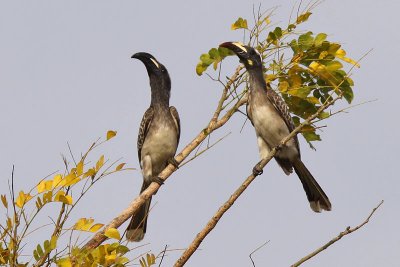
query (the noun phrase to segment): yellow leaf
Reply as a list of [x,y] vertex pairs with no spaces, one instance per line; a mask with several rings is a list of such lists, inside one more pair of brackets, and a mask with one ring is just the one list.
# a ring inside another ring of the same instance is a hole
[[53,193],[54,192],[50,191],[46,193],[44,193],[43,198],[43,202],[46,203],[51,202],[52,200]]
[[97,162],[96,165],[96,170],[98,171],[104,164],[104,156],[103,154]]
[[22,190],[21,192],[20,190],[19,195],[17,199],[15,204],[20,208],[21,208],[33,197],[28,193],[29,194],[25,194]]
[[80,218],[75,224],[73,227],[73,229],[83,231],[92,231],[90,230],[93,226],[92,225],[94,221],[94,219],[92,218]]
[[13,223],[10,217],[7,217],[7,229],[11,229],[13,227]]
[[320,102],[318,99],[318,98],[311,96],[313,97],[307,97],[306,99],[309,103],[316,104],[316,105],[321,103]]
[[72,267],[72,264],[70,259],[68,258],[63,258],[57,261],[57,266],[60,267]]
[[118,230],[114,228],[108,228],[105,232],[104,234],[106,237],[115,239],[119,240],[120,238],[120,234]]
[[37,185],[37,189],[38,193],[42,193],[42,192],[51,190],[53,185],[53,181],[51,180],[49,180],[47,181],[44,180],[42,181]]
[[62,175],[60,174],[56,174],[53,179],[53,182],[52,187],[54,188],[58,187],[63,186],[61,182],[62,180]]
[[41,193],[45,191],[46,189],[46,181],[45,180],[41,181],[37,186],[37,189],[38,193]]
[[330,54],[326,51],[324,51],[320,53],[319,58],[319,59],[323,59]]
[[267,83],[273,81],[277,79],[277,76],[274,74],[269,74],[265,76],[266,81]]
[[281,83],[280,81],[278,88],[280,92],[285,92],[287,91],[289,87],[289,83],[286,81],[282,81]]
[[1,200],[3,204],[6,209],[8,208],[8,203],[6,197],[6,195],[1,195]]
[[73,200],[71,196],[70,195],[66,195],[64,196],[60,196],[60,201],[64,203],[64,204],[71,205],[73,204]]
[[118,171],[122,169],[126,163],[122,163],[118,165],[115,170]]
[[61,202],[68,205],[72,205],[73,201],[71,196],[69,195],[65,195],[65,192],[63,191],[59,191],[54,198],[54,201]]
[[264,20],[267,26],[268,25],[272,22],[271,21],[269,17],[268,18],[267,16]]
[[92,232],[96,232],[104,226],[104,224],[98,223],[95,224],[91,227],[90,227],[89,231]]
[[117,132],[115,131],[109,130],[107,133],[106,140],[108,140],[116,136]]
[[107,263],[111,263],[115,261],[117,255],[115,254],[109,254],[111,255],[107,255],[106,254],[105,259],[107,262]]
[[247,20],[240,17],[239,17],[235,23],[231,25],[231,30],[242,29],[248,29],[248,27]]
[[350,58],[346,57],[346,53],[345,50],[341,49],[337,50],[335,54],[337,58],[341,59],[342,60],[359,68],[360,68],[360,64],[359,64],[354,60]]
[[75,184],[79,182],[81,179],[75,175],[76,174],[72,172],[66,176],[65,177],[63,180],[63,185],[66,186],[70,186]]
[[83,173],[83,168],[84,164],[82,160],[77,164],[76,171],[76,175],[79,176]]
[[83,177],[85,178],[91,176],[89,177],[94,177],[96,175],[96,171],[92,168],[88,170],[86,170],[88,171],[84,173]]

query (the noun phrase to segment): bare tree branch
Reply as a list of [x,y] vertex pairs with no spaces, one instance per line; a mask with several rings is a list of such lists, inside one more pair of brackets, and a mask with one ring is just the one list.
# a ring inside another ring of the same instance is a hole
[[[175,262],[174,267],[179,267],[184,265],[192,255],[198,248],[204,239],[215,227],[226,211],[230,209],[235,202],[253,181],[257,177],[253,174],[252,174],[246,178],[246,180],[235,191],[230,197],[218,210],[214,215],[208,222],[204,228],[198,233],[192,242],[177,261]],[[283,146],[300,131],[306,125],[310,124],[312,120],[313,120],[326,109],[333,104],[338,100],[342,98],[343,93],[341,93],[335,98],[333,98],[324,103],[318,110],[318,111],[309,117],[302,123],[297,127],[286,137],[282,140],[278,146],[273,148],[270,152],[267,157],[261,160],[258,164],[260,169],[263,169],[268,162],[273,158],[279,149]]]
[[355,231],[356,231],[368,223],[370,219],[376,211],[384,202],[384,200],[382,200],[372,211],[366,219],[366,220],[357,226],[353,228],[350,228],[350,226],[345,229],[345,231],[339,233],[339,235],[334,238],[324,245],[306,256],[301,259],[297,262],[292,265],[291,266],[291,267],[295,267],[299,266],[306,261],[310,259],[329,247],[338,241],[343,237]]
[[[242,96],[219,120],[218,118],[222,109],[223,98],[225,99],[227,91],[239,75],[243,67],[238,67],[235,72],[229,80],[224,89],[216,111],[215,112],[207,127],[202,130],[174,159],[179,163],[180,163],[189,156],[191,152],[195,150],[208,136],[212,132],[225,125],[238,109],[247,102],[247,96]],[[157,183],[153,182],[150,186],[131,202],[128,207],[110,222],[84,245],[83,249],[90,249],[98,246],[108,238],[104,234],[107,229],[112,228],[117,228],[120,226],[134,214],[144,202],[156,192],[161,186]],[[170,163],[158,176],[165,181],[177,169]]]

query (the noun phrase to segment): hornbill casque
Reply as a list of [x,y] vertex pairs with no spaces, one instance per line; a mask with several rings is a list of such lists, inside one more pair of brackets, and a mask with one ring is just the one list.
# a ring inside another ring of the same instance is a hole
[[[265,82],[263,70],[262,58],[257,50],[238,42],[225,42],[220,45],[220,47],[228,48],[236,54],[244,65],[248,73],[250,90],[247,106],[247,114],[256,131],[257,140],[261,159],[265,158],[273,148],[278,146],[282,139],[289,135],[295,128],[288,107],[282,98]],[[323,210],[331,211],[331,204],[327,196],[310,172],[301,160],[299,142],[297,136],[295,136],[279,149],[275,156],[276,161],[288,176],[294,169],[302,184],[310,204],[311,209],[315,212],[320,212]],[[254,175],[259,175],[263,173],[258,163],[253,169]]]
[[[147,70],[150,82],[151,92],[151,104],[144,114],[140,125],[137,143],[138,156],[143,176],[143,184],[140,192],[143,192],[152,182],[163,183],[162,179],[158,177],[162,170],[170,163],[177,167],[178,165],[174,158],[178,145],[180,137],[180,119],[177,111],[175,107],[169,105],[171,86],[171,81],[167,69],[150,54],[143,52],[138,52],[131,57],[142,61]],[[137,242],[142,240],[146,232],[148,215],[151,202],[151,196],[139,209],[133,216],[128,226],[126,236],[129,241]]]

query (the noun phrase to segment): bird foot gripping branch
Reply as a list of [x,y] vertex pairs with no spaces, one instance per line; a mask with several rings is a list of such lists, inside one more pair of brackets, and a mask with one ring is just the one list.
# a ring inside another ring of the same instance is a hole
[[256,164],[253,168],[252,172],[254,176],[258,176],[262,174],[263,172],[263,170],[260,165],[260,162]]
[[173,157],[168,160],[168,164],[174,165],[173,166],[177,169],[179,169],[179,162]]

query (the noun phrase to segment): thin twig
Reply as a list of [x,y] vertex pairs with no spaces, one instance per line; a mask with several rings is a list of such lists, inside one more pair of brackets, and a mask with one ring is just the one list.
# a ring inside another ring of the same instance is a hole
[[304,257],[297,262],[292,265],[291,266],[291,267],[295,267],[299,266],[306,261],[310,259],[329,247],[338,241],[343,237],[356,231],[361,228],[368,223],[370,219],[376,211],[384,202],[384,200],[382,200],[372,211],[366,219],[362,223],[357,226],[353,228],[350,228],[350,226],[345,229],[345,231],[339,233],[338,235],[328,242],[321,247]]
[[270,242],[270,240],[269,240],[265,242],[260,246],[258,247],[249,254],[249,257],[253,265],[253,267],[257,267],[255,265],[255,263],[252,258],[252,255],[260,249]]
[[210,149],[224,139],[232,133],[230,131],[229,133],[225,135],[219,139],[211,145],[207,146],[208,147],[204,149],[199,152],[195,152],[197,153],[191,158],[187,160],[179,165],[180,168],[196,158],[205,152]]
[[162,262],[166,252],[168,245],[165,245],[165,247],[163,251],[161,259],[159,265],[159,267],[161,266]]

